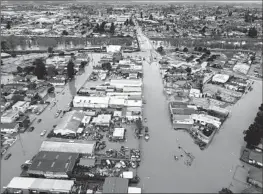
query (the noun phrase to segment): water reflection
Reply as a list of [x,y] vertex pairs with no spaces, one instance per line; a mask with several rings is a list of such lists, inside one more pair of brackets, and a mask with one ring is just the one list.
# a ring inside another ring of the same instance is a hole
[[76,95],[77,91],[75,84],[75,78],[74,78],[69,82],[68,86],[69,84],[69,90],[71,95],[74,96]]

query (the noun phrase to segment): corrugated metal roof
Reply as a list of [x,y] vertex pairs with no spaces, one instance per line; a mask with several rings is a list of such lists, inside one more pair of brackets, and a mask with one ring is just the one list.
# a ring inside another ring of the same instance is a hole
[[128,193],[128,179],[126,179],[115,177],[108,177],[107,179],[106,177],[103,187],[103,193]]
[[92,154],[94,149],[95,144],[94,142],[84,143],[76,142],[72,143],[66,142],[45,141],[44,140],[41,146],[40,151],[53,151],[60,152],[77,153],[88,154]]
[[72,180],[63,180],[49,179],[35,178],[15,177],[10,181],[10,182],[7,187],[7,188],[14,189],[23,189],[27,190],[29,189],[34,190],[47,191],[51,191],[64,192],[68,193],[71,191],[73,184],[74,186],[74,181]]

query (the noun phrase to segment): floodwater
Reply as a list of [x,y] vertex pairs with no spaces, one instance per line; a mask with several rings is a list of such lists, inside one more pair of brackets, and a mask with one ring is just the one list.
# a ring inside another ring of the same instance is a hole
[[[55,118],[56,110],[60,109],[64,110],[72,99],[73,95],[76,95],[77,90],[84,84],[92,70],[92,62],[90,65],[85,67],[85,73],[78,76],[68,84],[65,87],[60,93],[56,94],[54,99],[51,99],[51,101],[56,99],[57,103],[50,111],[49,105],[46,110],[41,114],[37,116],[37,118],[32,125],[36,129],[32,132],[26,132],[18,136],[18,140],[14,143],[12,147],[8,149],[7,153],[11,153],[13,155],[7,160],[1,159],[1,191],[3,191],[3,186],[6,186],[14,176],[19,176],[21,172],[20,166],[27,160],[31,159],[38,151],[40,147],[42,142],[46,138],[39,135],[44,130],[50,131],[53,125],[58,124],[61,119],[61,117]],[[98,60],[99,62],[100,54],[93,54],[93,59],[95,64]],[[43,119],[40,123],[36,123],[39,118]]]
[[[211,144],[206,150],[202,151],[199,148],[193,141],[188,133],[180,131],[174,131],[171,126],[167,102],[163,93],[163,89],[162,82],[158,67],[155,63],[150,64],[145,61],[144,68],[144,96],[147,103],[144,109],[144,115],[147,119],[147,123],[150,133],[150,138],[149,142],[142,142],[142,160],[138,173],[141,179],[140,186],[144,193],[185,193],[189,192],[202,193],[215,193],[219,191],[224,187],[228,187],[231,183],[235,171],[235,167],[241,164],[239,158],[241,148],[244,144],[242,132],[252,123],[257,112],[258,107],[261,103],[262,89],[262,82],[255,82],[253,91],[245,95],[237,104],[232,107],[232,112],[229,119],[223,125],[220,130],[215,136]],[[182,151],[177,148],[179,144],[185,151],[193,154],[195,158],[191,167],[189,167],[184,164],[184,155]],[[145,50],[145,56],[151,54],[147,50],[152,48],[149,42],[144,37],[140,38],[142,50]],[[174,159],[174,155],[180,156],[182,154],[183,157],[176,161]]]

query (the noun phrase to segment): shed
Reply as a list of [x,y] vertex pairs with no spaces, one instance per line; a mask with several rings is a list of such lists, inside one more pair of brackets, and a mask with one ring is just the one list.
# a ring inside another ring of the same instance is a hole
[[123,139],[124,138],[125,130],[124,128],[115,128],[113,133],[113,137],[116,138]]

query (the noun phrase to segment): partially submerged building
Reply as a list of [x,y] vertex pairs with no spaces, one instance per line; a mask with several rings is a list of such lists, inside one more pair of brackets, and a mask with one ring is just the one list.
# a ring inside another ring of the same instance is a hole
[[32,191],[40,193],[59,193],[66,194],[70,193],[74,184],[74,180],[64,180],[50,179],[36,178],[18,177],[14,177],[6,187],[6,192],[9,193],[30,193],[30,191]]

